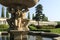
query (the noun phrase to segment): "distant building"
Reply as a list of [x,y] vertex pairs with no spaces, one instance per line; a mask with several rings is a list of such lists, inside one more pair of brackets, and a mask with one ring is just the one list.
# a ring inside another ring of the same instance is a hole
[[8,18],[0,18],[0,25],[3,24],[8,24],[6,20]]
[[[52,25],[56,26],[57,24],[57,22],[51,21],[48,22],[44,21],[39,21],[39,26],[40,25]],[[8,18],[0,18],[0,25],[3,24],[8,24],[6,20]],[[38,23],[36,21],[32,20],[31,19],[29,23],[28,24],[28,25],[31,24],[38,25]]]
[[[56,26],[57,24],[57,22],[53,21],[48,21],[50,22],[44,21],[39,21],[39,25],[52,25]],[[37,21],[32,20],[31,19],[30,24],[38,25]]]

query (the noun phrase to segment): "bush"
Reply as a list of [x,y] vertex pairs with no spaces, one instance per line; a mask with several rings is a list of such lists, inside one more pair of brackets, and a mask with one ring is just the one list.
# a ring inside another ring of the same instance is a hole
[[34,24],[30,24],[32,25],[29,25],[29,29],[32,30],[36,30],[37,29],[35,25]]
[[0,31],[7,31],[9,27],[9,25],[3,24],[1,24],[0,27]]
[[57,22],[57,26],[56,24],[55,28],[60,28],[60,22]]
[[60,28],[60,24],[59,24],[54,27],[56,28]]
[[43,29],[51,29],[56,28],[52,25],[44,25],[40,28]]
[[29,29],[32,30],[36,30],[37,28],[33,26],[29,26]]
[[31,30],[35,30],[46,29],[54,29],[56,27],[53,25],[44,25],[40,26],[32,24],[29,26],[30,31]]
[[52,33],[56,33],[60,34],[60,28],[56,28],[54,29],[50,29]]

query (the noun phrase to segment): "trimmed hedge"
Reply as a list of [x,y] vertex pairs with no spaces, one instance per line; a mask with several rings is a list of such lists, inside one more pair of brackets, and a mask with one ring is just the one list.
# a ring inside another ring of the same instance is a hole
[[29,26],[30,30],[35,30],[46,29],[55,29],[55,26],[51,25],[46,25],[40,26],[32,24]]
[[53,33],[57,33],[60,34],[60,28],[56,28],[55,29],[51,29],[49,30]]
[[37,28],[33,26],[29,26],[29,29],[32,30],[36,30]]
[[9,27],[9,25],[3,24],[1,24],[0,27],[0,31],[7,31]]
[[42,28],[40,29],[54,29],[56,27],[52,25],[44,25],[40,27]]

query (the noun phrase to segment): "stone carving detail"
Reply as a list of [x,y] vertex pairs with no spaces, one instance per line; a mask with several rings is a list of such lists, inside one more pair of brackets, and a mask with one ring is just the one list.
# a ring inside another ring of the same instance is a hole
[[[10,32],[10,40],[27,40],[27,36],[25,36],[27,33],[26,31],[28,31],[30,29],[27,26],[28,23],[29,23],[29,20],[25,19],[25,15],[28,10],[28,8],[30,8],[33,7],[38,2],[38,0],[19,0],[17,1],[17,0],[0,0],[0,4],[4,5],[5,6],[8,7],[9,12],[11,13],[11,18],[10,19],[7,19],[8,24],[10,25],[9,32]],[[17,39],[16,37],[18,37]],[[23,32],[22,32],[23,31]],[[16,38],[16,39],[15,38]]]
[[7,19],[7,21],[10,26],[10,30],[17,30],[22,31],[25,30],[23,31],[29,30],[26,26],[28,23],[27,19],[25,19],[25,15],[28,10],[28,8],[23,8],[23,9],[19,7],[15,8],[8,8],[8,9],[11,14],[11,18],[9,19]]

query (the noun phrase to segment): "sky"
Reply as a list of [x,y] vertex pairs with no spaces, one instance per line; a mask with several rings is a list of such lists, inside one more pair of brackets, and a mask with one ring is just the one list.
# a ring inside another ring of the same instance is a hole
[[[60,0],[40,0],[34,7],[30,8],[29,9],[30,14],[32,17],[33,12],[35,15],[35,7],[39,4],[41,4],[43,7],[43,14],[45,14],[48,18],[50,21],[60,21]],[[0,14],[1,16],[1,11],[2,5],[0,5]],[[6,8],[5,7],[5,9],[6,9]],[[5,11],[6,13],[6,10]]]

